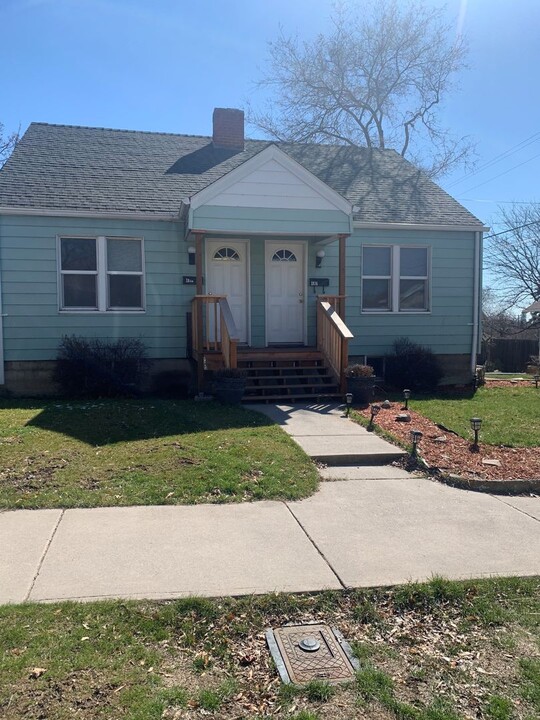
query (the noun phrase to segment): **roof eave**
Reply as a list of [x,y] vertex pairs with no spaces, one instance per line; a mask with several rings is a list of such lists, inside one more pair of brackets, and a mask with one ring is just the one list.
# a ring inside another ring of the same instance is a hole
[[421,223],[369,222],[354,220],[352,225],[356,229],[380,229],[421,230],[446,231],[481,232],[487,232],[491,229],[481,223],[468,225],[456,224]]
[[135,220],[153,220],[174,222],[181,219],[179,212],[173,213],[144,212],[138,211],[100,211],[91,209],[85,210],[42,208],[7,206],[0,206],[0,215],[38,216],[47,217],[97,218],[104,219]]

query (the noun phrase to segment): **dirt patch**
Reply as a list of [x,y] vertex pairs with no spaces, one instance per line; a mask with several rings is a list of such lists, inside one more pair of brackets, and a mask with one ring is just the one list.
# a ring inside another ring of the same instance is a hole
[[10,488],[18,490],[22,493],[33,492],[45,489],[49,489],[55,486],[54,479],[58,471],[64,469],[68,464],[68,460],[64,458],[57,458],[51,457],[47,454],[43,453],[38,455],[26,457],[23,461],[23,466],[21,469],[7,468],[0,473],[0,484]]
[[38,681],[29,679],[12,688],[12,710],[9,703],[3,716],[6,720],[19,720],[23,717],[27,720],[48,720],[54,717],[107,718],[114,717],[113,709],[118,705],[118,688],[107,681],[106,677],[91,669],[86,669],[68,674],[61,682],[44,677]]
[[[410,434],[411,429],[419,430],[424,434],[418,450],[429,466],[438,469],[444,473],[458,474],[463,477],[476,477],[490,480],[531,479],[540,478],[540,451],[538,447],[520,448],[511,448],[481,444],[477,451],[472,450],[472,442],[464,439],[450,430],[436,424],[413,410],[407,410],[411,418],[411,422],[400,422],[395,419],[401,411],[401,403],[391,403],[391,407],[380,411],[376,418],[376,424],[399,439],[406,445],[411,445]],[[359,410],[368,420],[370,417],[370,409]]]

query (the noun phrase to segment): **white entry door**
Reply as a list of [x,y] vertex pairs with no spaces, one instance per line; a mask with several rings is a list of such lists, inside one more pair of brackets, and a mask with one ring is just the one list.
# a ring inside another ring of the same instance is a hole
[[[227,240],[206,240],[206,293],[226,296],[237,328],[240,343],[248,343],[248,289],[247,274],[248,264],[247,260],[248,248],[247,241]],[[209,337],[213,340],[214,332],[213,326],[209,331]],[[217,331],[219,339],[219,327]]]
[[268,241],[266,245],[266,309],[267,343],[302,344],[305,340],[305,246],[305,242],[290,242]]

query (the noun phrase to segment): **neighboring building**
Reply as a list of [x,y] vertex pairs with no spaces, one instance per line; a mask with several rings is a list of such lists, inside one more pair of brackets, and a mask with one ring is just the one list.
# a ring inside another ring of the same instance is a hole
[[[111,339],[128,336],[143,338],[154,361],[154,372],[187,369],[191,351],[200,367],[242,363],[264,368],[289,357],[289,367],[316,365],[316,347],[334,369],[337,391],[346,355],[373,363],[380,372],[383,358],[396,338],[405,336],[429,347],[442,359],[448,383],[469,382],[476,364],[479,337],[482,222],[394,151],[311,144],[286,144],[244,140],[244,116],[240,110],[215,109],[213,138],[32,123],[0,174],[0,383],[16,392],[50,390],[50,373],[62,336],[73,334]],[[226,296],[227,302],[216,302],[215,296]],[[330,304],[319,303],[324,292]]]

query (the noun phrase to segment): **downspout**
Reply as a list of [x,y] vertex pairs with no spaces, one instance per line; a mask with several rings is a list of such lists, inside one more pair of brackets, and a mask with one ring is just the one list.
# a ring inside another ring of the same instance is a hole
[[471,358],[471,377],[475,378],[477,359],[480,322],[480,270],[481,248],[481,232],[475,232],[474,249],[474,269],[473,292],[473,324],[472,335]]
[[2,307],[2,274],[3,270],[2,255],[2,217],[0,214],[0,386],[5,384],[4,357],[4,341],[3,316],[4,318]]

